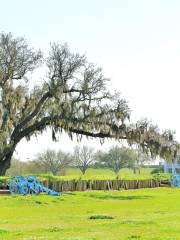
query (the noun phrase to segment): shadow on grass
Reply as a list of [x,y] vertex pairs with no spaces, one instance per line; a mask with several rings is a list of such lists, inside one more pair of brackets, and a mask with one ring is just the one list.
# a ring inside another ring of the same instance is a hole
[[94,220],[97,219],[113,219],[115,218],[109,215],[99,214],[95,214],[97,215],[92,215],[87,218],[92,219]]
[[76,193],[70,192],[64,192],[61,194],[66,195],[76,195]]
[[146,199],[150,199],[154,197],[148,195],[136,196],[138,195],[132,196],[117,196],[109,195],[105,195],[99,196],[101,195],[97,196],[99,195],[89,195],[89,197],[97,199],[106,200],[137,200]]
[[8,234],[10,232],[4,229],[0,229],[0,235]]
[[62,228],[57,227],[53,227],[48,229],[46,229],[50,232],[61,232],[62,230]]
[[141,236],[137,235],[131,235],[133,236],[129,236],[128,239],[141,239]]
[[155,224],[155,222],[151,221],[137,220],[127,220],[120,222],[120,224],[131,225],[146,225],[147,223],[147,225],[151,224]]
[[51,227],[47,228],[37,228],[36,231],[39,232],[43,232],[41,233],[46,232],[62,232],[63,229],[59,227]]

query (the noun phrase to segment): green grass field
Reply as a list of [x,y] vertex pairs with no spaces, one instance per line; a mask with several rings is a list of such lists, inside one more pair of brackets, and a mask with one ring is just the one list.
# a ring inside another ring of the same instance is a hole
[[87,170],[85,174],[83,176],[79,169],[75,168],[67,168],[69,169],[65,169],[64,174],[63,176],[54,176],[46,174],[43,174],[37,175],[42,178],[41,179],[45,178],[49,178],[53,180],[70,180],[74,179],[89,180],[105,180],[110,179],[108,180],[119,179],[127,180],[142,179],[150,179],[158,177],[159,178],[164,179],[168,179],[170,175],[168,174],[159,174],[161,175],[155,174],[151,174],[151,170],[152,172],[153,168],[142,168],[140,174],[138,173],[134,174],[133,171],[134,170],[124,168],[117,174],[116,174],[110,169],[95,169],[91,168]]
[[[37,239],[46,240],[103,240],[132,239],[130,240],[138,239],[171,240],[180,239],[180,189],[161,188],[157,189],[152,189],[106,192],[102,191],[65,193],[60,197],[55,197],[43,195],[37,196],[0,196],[0,239],[15,240],[33,240]],[[104,215],[107,219],[103,219]]]
[[[57,179],[68,180],[76,179],[87,180],[101,180],[106,179],[104,180],[111,179],[111,180],[116,179],[130,180],[137,179],[149,179],[154,178],[154,175],[150,172],[154,169],[152,168],[142,168],[140,174],[139,173],[135,174],[133,172],[131,169],[123,169],[117,174],[116,174],[110,169],[95,169],[91,168],[87,170],[85,174],[83,176],[79,169],[75,168],[67,168],[69,169],[65,169],[63,173],[63,176],[54,176],[46,174],[41,174],[37,176],[46,177],[44,178],[48,177],[52,179],[59,180]],[[166,173],[165,178],[169,177],[168,176]],[[161,174],[162,176],[164,175],[162,174]]]
[[81,173],[79,169],[75,168],[70,168],[65,170],[65,176],[60,177],[63,178],[77,178],[81,177],[83,179],[114,179],[118,177],[120,179],[138,178],[140,179],[149,178],[151,177],[152,179],[152,175],[150,174],[153,169],[154,168],[142,168],[140,174],[134,174],[132,169],[125,169],[125,168],[119,171],[118,175],[114,173],[111,169],[91,169],[93,168],[87,169],[87,170],[84,176]]
[[[42,174],[30,173],[27,175],[33,175],[37,176],[40,180],[44,180],[48,179],[53,180],[74,180],[72,179],[79,180],[77,179],[86,180],[112,180],[116,179],[123,180],[131,180],[138,179],[136,180],[145,179],[152,179],[154,178],[169,179],[170,175],[171,174],[163,174],[165,173],[157,174],[151,174],[152,169],[154,168],[141,168],[140,174],[138,173],[134,174],[132,169],[126,169],[128,168],[121,169],[119,173],[115,174],[111,169],[97,169],[89,168],[83,176],[81,172],[79,169],[75,168],[66,168],[68,169],[64,169],[60,176],[56,176],[49,174],[44,173]],[[0,176],[0,181],[4,179],[5,177],[9,182],[10,177],[11,176]]]

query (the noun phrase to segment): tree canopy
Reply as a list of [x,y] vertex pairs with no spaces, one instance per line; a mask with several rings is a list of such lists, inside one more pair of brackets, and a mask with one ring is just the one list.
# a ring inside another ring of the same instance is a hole
[[[4,175],[6,171],[10,166],[10,161],[17,144],[25,137],[28,139],[34,134],[42,133],[46,128],[51,128],[52,132],[52,139],[56,140],[57,134],[63,131],[67,132],[71,140],[75,134],[80,141],[83,135],[90,137],[97,137],[103,140],[107,138],[113,138],[119,140],[126,140],[130,144],[137,143],[145,151],[149,151],[153,154],[168,159],[173,159],[179,146],[174,138],[174,134],[171,130],[161,131],[145,119],[134,124],[129,123],[130,115],[130,110],[125,99],[121,98],[120,93],[112,93],[108,91],[107,86],[108,79],[104,76],[102,69],[87,61],[86,57],[77,53],[72,53],[66,44],[61,45],[57,43],[51,44],[49,55],[46,59],[40,50],[37,51],[29,47],[26,39],[14,37],[11,33],[1,33],[0,36],[0,175]],[[32,80],[32,73],[39,68],[44,69],[44,80],[32,88],[30,84]]]
[[102,167],[111,168],[117,175],[121,169],[124,168],[133,168],[137,157],[135,150],[124,147],[120,148],[119,146],[112,146],[114,147],[110,148],[108,152],[103,152],[99,151],[96,155],[98,166]]

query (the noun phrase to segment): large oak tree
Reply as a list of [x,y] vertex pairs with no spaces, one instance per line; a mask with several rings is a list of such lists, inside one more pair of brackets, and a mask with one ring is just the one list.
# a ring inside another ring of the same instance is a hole
[[[117,93],[113,94],[109,92],[106,86],[108,80],[103,74],[102,69],[88,62],[85,56],[71,53],[67,45],[51,44],[49,56],[44,60],[41,51],[36,51],[30,48],[24,38],[16,38],[11,34],[2,33],[0,36],[0,175],[4,175],[6,171],[10,166],[12,156],[17,144],[25,137],[28,139],[34,134],[42,133],[46,128],[51,128],[53,140],[56,140],[56,134],[64,131],[68,133],[71,139],[75,133],[80,140],[83,135],[89,137],[97,137],[103,140],[106,138],[114,138],[118,140],[126,139],[129,144],[138,143],[144,150],[151,151],[151,153],[166,158],[170,158],[174,157],[178,146],[171,131],[160,132],[158,128],[147,121],[140,121],[135,124],[129,124],[130,111],[126,101]],[[44,80],[33,88],[30,87],[31,75],[37,68],[41,68],[45,71]]]

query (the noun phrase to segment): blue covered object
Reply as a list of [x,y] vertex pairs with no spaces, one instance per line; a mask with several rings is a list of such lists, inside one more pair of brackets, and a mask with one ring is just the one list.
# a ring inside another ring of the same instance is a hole
[[16,176],[12,178],[11,177],[10,182],[9,189],[11,193],[24,195],[31,194],[36,195],[42,192],[44,192],[48,194],[49,195],[55,196],[59,196],[61,194],[58,192],[56,192],[41,185],[40,181],[34,176],[29,176],[25,177],[21,176]]
[[175,187],[180,188],[180,155],[178,155],[178,157],[175,162],[172,162],[164,161],[164,173],[171,173],[171,177],[169,182],[171,186],[171,187]]
[[172,174],[171,176],[170,183],[171,187],[175,187],[180,188],[180,174]]

